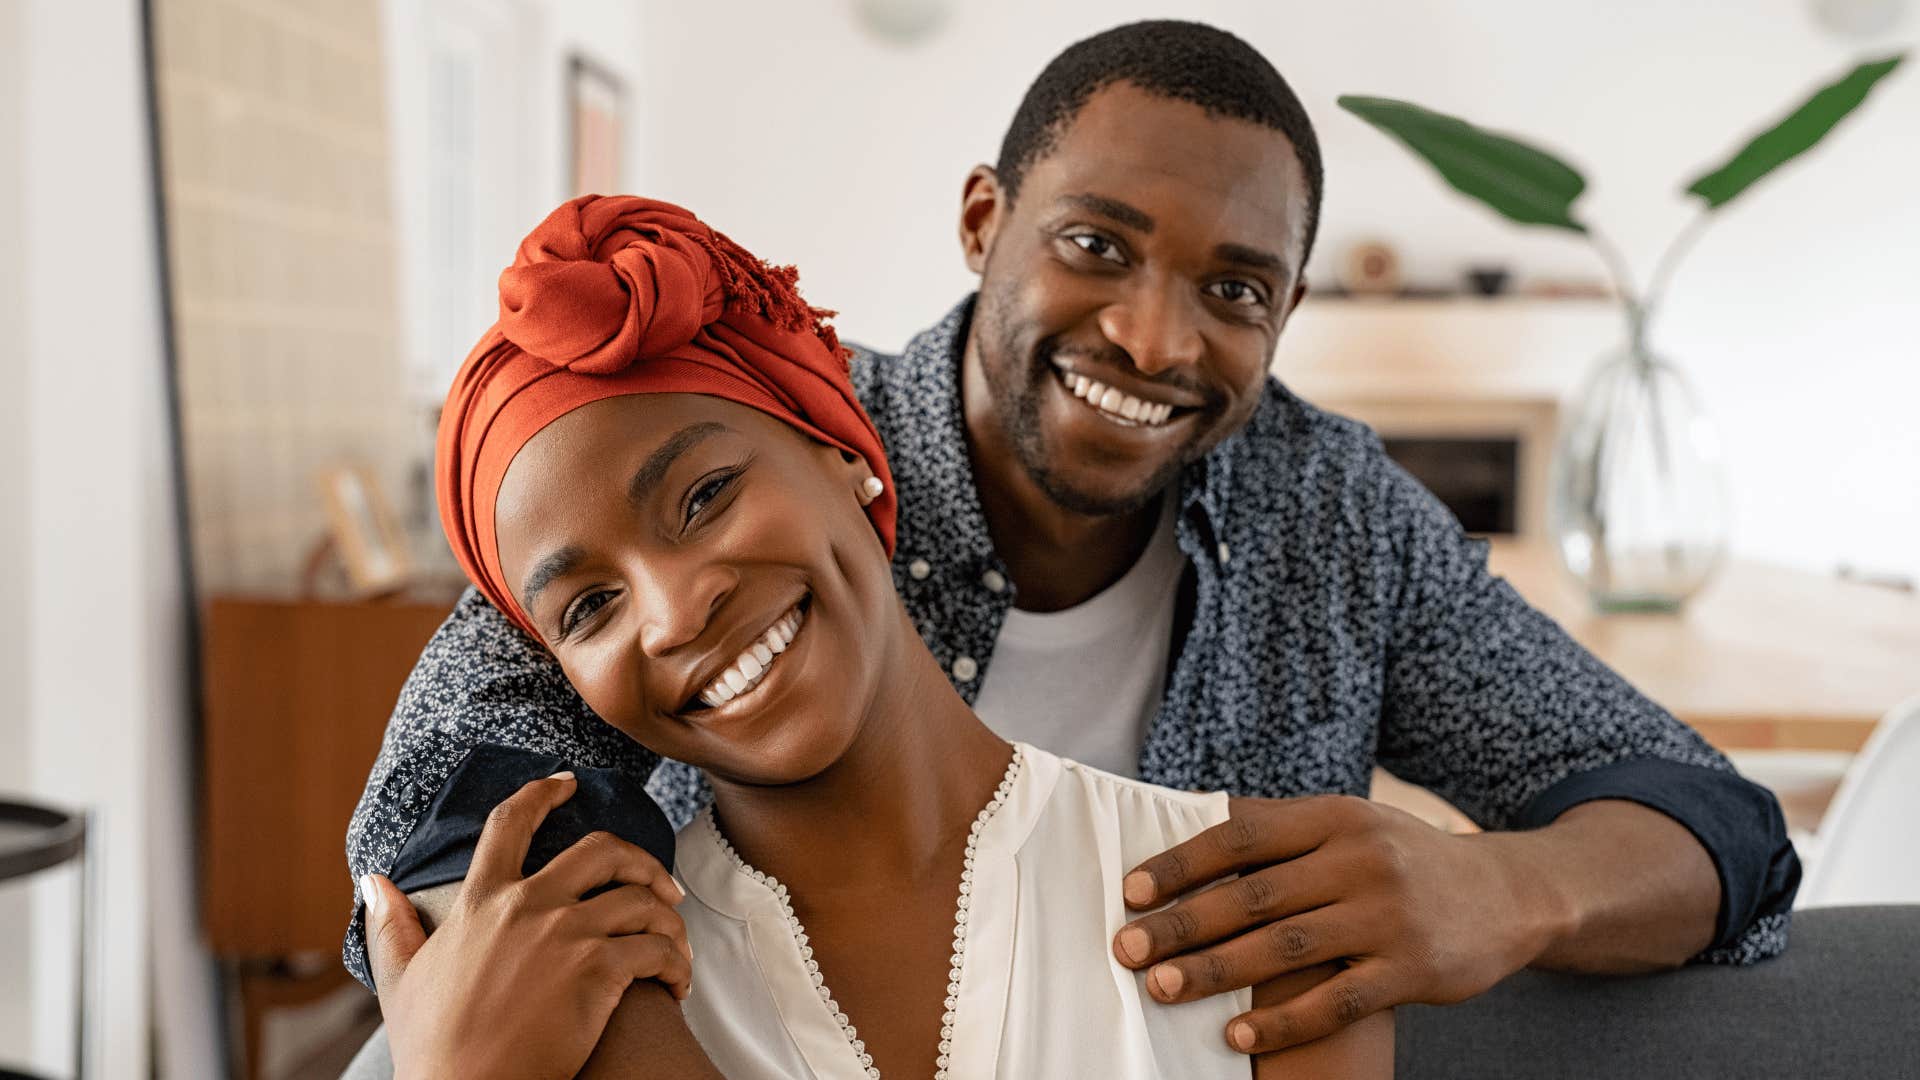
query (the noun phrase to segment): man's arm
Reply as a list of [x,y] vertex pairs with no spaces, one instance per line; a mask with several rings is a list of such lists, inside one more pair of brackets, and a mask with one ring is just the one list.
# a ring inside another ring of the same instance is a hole
[[[1383,455],[1377,460],[1376,520],[1388,522],[1392,559],[1379,598],[1391,608],[1378,758],[1384,768],[1447,798],[1485,828],[1540,830],[1532,841],[1553,856],[1540,869],[1577,907],[1537,962],[1597,971],[1633,970],[1646,959],[1634,949],[1619,953],[1623,929],[1659,941],[1681,926],[1711,926],[1701,948],[1687,955],[1660,954],[1665,963],[1696,959],[1751,963],[1781,950],[1800,869],[1776,801],[1769,791],[1744,779],[1696,733],[1639,693],[1486,570],[1484,543],[1469,540],[1438,500]],[[1599,803],[1577,830],[1561,820],[1573,808]],[[1600,873],[1582,870],[1597,846],[1611,853]]]
[[[1350,962],[1340,974],[1285,1003],[1248,1014],[1259,1052],[1303,1045],[1399,1003],[1463,1001],[1527,964],[1624,973],[1700,959],[1751,961],[1781,949],[1800,869],[1772,794],[1740,778],[1698,735],[1646,700],[1486,571],[1483,546],[1466,538],[1449,512],[1377,449],[1369,498],[1360,516],[1374,532],[1352,547],[1383,629],[1378,645],[1385,665],[1378,757],[1395,774],[1434,789],[1491,829],[1524,830],[1453,836],[1378,804],[1342,797],[1235,801],[1232,819],[1143,864],[1126,879],[1126,901],[1138,910],[1179,902],[1129,924],[1114,938],[1115,955],[1131,968],[1153,968],[1147,984],[1162,1002],[1188,1001],[1341,958]],[[1230,873],[1239,880],[1196,892]]]
[[726,1080],[691,1033],[679,1002],[660,982],[635,982],[626,992],[579,1076],[585,1080]]
[[[419,913],[393,882],[374,874],[362,880],[374,971],[397,1076],[528,1077],[573,1075],[586,1065],[636,982],[657,980],[682,998],[691,988],[691,957],[683,922],[674,909],[685,897],[655,853],[606,832],[580,836],[530,874],[525,863],[548,816],[579,793],[583,780],[565,771],[530,781],[488,810],[457,895],[430,938]],[[625,1075],[655,1075],[648,1046],[634,1045],[636,1063]]]
[[1508,844],[1513,859],[1559,889],[1560,924],[1544,937],[1544,945],[1529,961],[1530,966],[1599,973],[1634,973],[1676,966],[1701,952],[1713,939],[1720,887],[1716,873],[1703,848],[1671,817],[1627,801],[1595,801],[1573,808],[1544,830],[1488,834],[1491,843]]
[[[645,781],[658,759],[627,737],[597,718],[568,684],[556,661],[470,588],[424,650],[398,699],[379,754],[349,825],[345,846],[353,882],[368,873],[391,874],[396,857],[454,770],[476,745],[493,744],[557,756],[576,766],[614,768]],[[357,891],[342,953],[347,969],[371,989],[361,902]]]
[[[579,1076],[584,1080],[725,1080],[688,1028],[680,1003],[669,988],[656,980],[633,982],[621,998]],[[464,885],[464,881],[448,883],[407,895],[428,934],[449,917]],[[372,966],[380,970],[379,941],[370,942]]]

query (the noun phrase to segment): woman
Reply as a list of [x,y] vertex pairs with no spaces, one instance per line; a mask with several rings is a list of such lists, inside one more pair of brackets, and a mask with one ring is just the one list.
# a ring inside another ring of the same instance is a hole
[[[560,208],[528,238],[501,283],[501,320],[466,361],[442,417],[438,487],[443,521],[462,565],[487,598],[549,649],[595,714],[655,752],[699,766],[714,789],[714,805],[678,835],[675,856],[689,897],[679,910],[695,960],[684,1020],[721,1076],[1246,1077],[1251,1066],[1224,1038],[1230,1022],[1254,1004],[1300,992],[1330,971],[1184,1005],[1159,1005],[1107,950],[1125,917],[1119,878],[1133,865],[1228,818],[1228,797],[1177,792],[1111,776],[996,737],[956,693],[899,604],[888,568],[895,508],[880,441],[853,396],[840,346],[820,313],[798,299],[791,270],[772,270],[677,207],[641,199],[583,197]],[[538,890],[556,912],[594,885],[615,884],[650,915],[598,920],[585,939],[672,938],[678,928],[644,899],[670,889],[636,851],[592,865],[571,851],[518,887],[508,887],[532,826],[510,813],[488,827],[446,946],[428,960],[439,987],[492,985],[388,1010],[399,1072],[443,1070],[463,1037],[497,1039],[517,1025],[565,1029],[572,1018],[515,1016],[500,970],[553,981],[514,941],[505,907]],[[1391,1071],[1391,1018],[1383,1015],[1320,1044],[1253,1062],[1256,1077]],[[614,1018],[593,1064],[643,1069],[647,1052],[616,1050],[619,1040],[672,1041],[673,1019]],[[633,976],[685,980],[661,946],[598,969],[595,1019]],[[514,797],[537,812],[567,797],[566,781],[545,781]]]

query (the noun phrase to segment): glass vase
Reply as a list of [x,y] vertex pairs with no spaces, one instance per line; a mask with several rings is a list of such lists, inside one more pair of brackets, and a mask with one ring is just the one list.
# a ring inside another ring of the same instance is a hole
[[1728,502],[1718,435],[1690,383],[1677,368],[1637,342],[1601,358],[1565,417],[1552,474],[1548,523],[1563,565],[1585,588],[1597,609],[1606,612],[1673,612],[1706,583],[1725,557],[1728,528]]

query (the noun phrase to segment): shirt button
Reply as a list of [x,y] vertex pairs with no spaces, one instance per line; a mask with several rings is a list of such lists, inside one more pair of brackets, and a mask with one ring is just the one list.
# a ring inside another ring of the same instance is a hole
[[1004,575],[993,569],[989,569],[982,575],[982,582],[989,591],[996,594],[1001,593],[1007,588],[1007,581]]
[[1230,549],[1227,543],[1223,541],[1217,545],[1217,555],[1219,563],[1222,565],[1228,564],[1230,557]]
[[908,574],[915,580],[924,580],[930,575],[931,569],[930,565],[925,559],[915,558],[908,564]]
[[954,660],[951,670],[954,678],[963,682],[973,680],[978,675],[978,664],[972,657],[963,655]]

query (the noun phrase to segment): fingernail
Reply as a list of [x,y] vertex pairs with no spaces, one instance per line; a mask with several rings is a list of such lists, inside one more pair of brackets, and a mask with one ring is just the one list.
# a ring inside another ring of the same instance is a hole
[[674,890],[675,896],[673,903],[676,905],[684,901],[686,896],[684,888],[679,884],[677,880],[669,876],[667,880]]
[[1149,904],[1154,898],[1154,879],[1148,871],[1136,870],[1123,878],[1123,895],[1128,902],[1137,905]]
[[1162,964],[1152,969],[1149,975],[1161,997],[1170,999],[1178,995],[1184,984],[1184,977],[1179,968],[1169,964]]
[[377,917],[381,914],[381,907],[383,900],[383,895],[377,887],[372,874],[362,875],[358,882],[363,902],[370,911]]
[[1238,1050],[1242,1052],[1250,1052],[1255,1044],[1256,1032],[1252,1025],[1244,1021],[1240,1021],[1231,1025],[1229,1031],[1229,1041]]
[[1136,926],[1129,926],[1121,931],[1118,937],[1118,942],[1121,952],[1129,961],[1137,964],[1145,961],[1148,957],[1151,941],[1149,933]]
[[567,771],[561,771],[550,775],[549,779],[562,780],[562,781],[575,779],[575,774],[569,770]]

